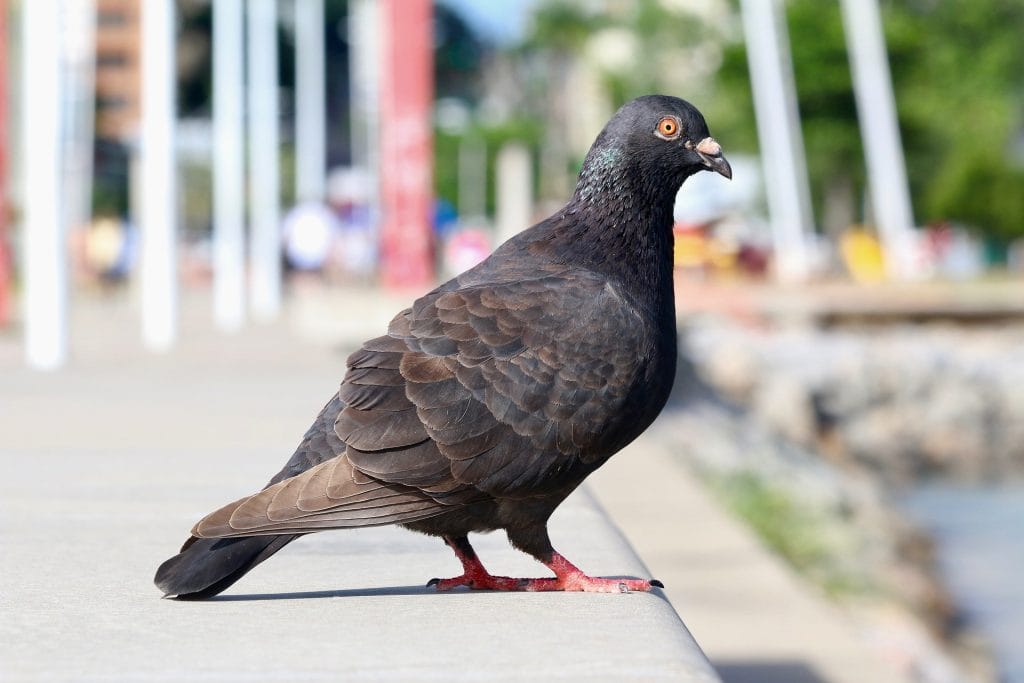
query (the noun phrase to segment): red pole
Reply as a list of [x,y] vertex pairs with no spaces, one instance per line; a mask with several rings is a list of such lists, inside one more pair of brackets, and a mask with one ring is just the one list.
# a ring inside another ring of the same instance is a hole
[[431,114],[433,97],[432,0],[382,0],[381,7],[384,30],[380,91],[380,175],[382,211],[381,236],[381,275],[385,286],[400,288],[421,288],[431,283],[433,275],[432,236],[432,141]]
[[11,318],[11,285],[12,275],[11,271],[12,257],[8,242],[8,178],[7,169],[8,135],[7,88],[8,46],[7,23],[8,4],[6,0],[0,0],[0,328],[8,324]]

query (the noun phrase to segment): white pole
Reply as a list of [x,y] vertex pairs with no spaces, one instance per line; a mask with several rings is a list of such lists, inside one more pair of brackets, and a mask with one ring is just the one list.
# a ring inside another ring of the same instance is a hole
[[214,214],[213,230],[214,316],[217,326],[225,331],[236,331],[243,325],[245,305],[244,221],[243,16],[242,0],[217,0],[213,5],[213,105],[214,155],[213,166]]
[[887,268],[891,276],[898,279],[912,278],[915,272],[912,239],[913,215],[881,18],[877,0],[843,0],[842,7],[860,126],[868,173],[868,182],[875,219],[885,247]]
[[22,4],[23,37],[22,107],[24,182],[24,252],[25,291],[24,306],[26,361],[30,367],[40,370],[55,370],[66,362],[68,327],[67,257],[62,213],[60,129],[61,94],[58,7],[56,0],[38,0]]
[[175,344],[177,333],[177,246],[176,241],[177,215],[175,137],[175,83],[174,0],[147,0],[142,6],[142,58],[140,159],[141,165],[141,269],[142,335],[145,346],[154,351],[166,351]]
[[485,220],[486,210],[487,170],[487,152],[485,143],[481,137],[470,134],[463,137],[459,145],[457,161],[458,179],[458,209],[460,221],[464,224],[468,222]]
[[323,201],[325,195],[326,173],[326,118],[324,12],[323,0],[295,0],[296,83],[295,150],[296,197],[298,201]]
[[353,158],[353,165],[363,170],[367,179],[368,208],[372,229],[376,232],[376,223],[380,212],[379,185],[379,120],[380,116],[379,95],[381,44],[380,7],[376,0],[351,0],[349,6],[349,26],[351,102],[351,142]]
[[276,0],[248,0],[249,125],[251,233],[250,250],[251,278],[250,288],[252,312],[255,318],[266,321],[276,318],[280,311],[281,303],[279,164],[277,17]]
[[64,110],[63,159],[64,196],[63,209],[63,224],[70,230],[80,230],[92,218],[92,181],[94,149],[95,110],[96,6],[94,0],[63,0],[60,5],[63,25],[61,38],[63,51],[62,84]]
[[741,5],[754,100],[759,142],[772,230],[777,276],[784,281],[800,281],[808,275],[809,267],[807,236],[814,230],[804,150],[799,118],[783,4],[778,0],[742,0]]
[[499,152],[496,161],[496,206],[498,239],[503,242],[531,225],[532,209],[532,173],[530,153],[526,147],[519,143],[507,143]]

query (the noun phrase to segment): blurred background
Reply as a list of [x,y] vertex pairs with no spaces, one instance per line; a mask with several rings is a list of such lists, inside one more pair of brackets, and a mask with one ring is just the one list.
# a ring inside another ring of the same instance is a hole
[[685,364],[666,430],[681,461],[821,594],[843,606],[914,680],[1024,681],[1024,243],[1024,10],[1020,0],[517,0],[478,2],[471,0],[0,0],[0,370],[73,372],[113,355],[155,352],[182,359],[191,338],[213,333],[223,345],[282,326],[309,343],[342,345],[377,333],[410,297],[479,262],[499,243],[565,203],[589,144],[616,108],[633,97],[656,92],[681,96],[698,106],[734,167],[734,181],[703,173],[685,184],[676,205],[677,298]]

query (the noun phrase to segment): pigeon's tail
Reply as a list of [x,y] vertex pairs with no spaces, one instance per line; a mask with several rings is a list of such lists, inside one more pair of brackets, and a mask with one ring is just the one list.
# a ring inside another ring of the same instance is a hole
[[202,538],[190,537],[178,554],[168,559],[158,568],[154,580],[157,586],[168,596],[175,596],[179,599],[192,600],[206,599],[218,594],[233,584],[251,569],[278,551],[299,535],[293,534],[280,535],[250,536],[227,538]]

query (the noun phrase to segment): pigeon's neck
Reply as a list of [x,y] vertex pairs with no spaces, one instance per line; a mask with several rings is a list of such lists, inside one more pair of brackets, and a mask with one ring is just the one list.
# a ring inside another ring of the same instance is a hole
[[660,182],[656,178],[613,163],[619,161],[614,152],[610,152],[605,167],[595,166],[592,154],[580,178],[573,197],[563,210],[561,225],[556,230],[552,246],[563,251],[575,263],[617,279],[640,298],[648,300],[659,313],[674,306],[672,293],[673,239],[672,233],[674,201],[680,182]]

